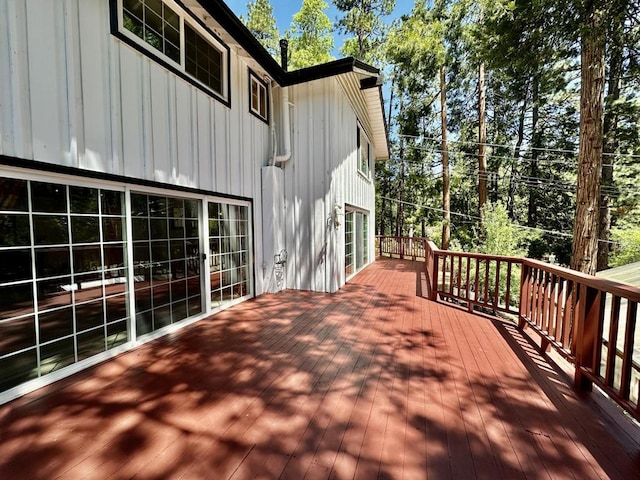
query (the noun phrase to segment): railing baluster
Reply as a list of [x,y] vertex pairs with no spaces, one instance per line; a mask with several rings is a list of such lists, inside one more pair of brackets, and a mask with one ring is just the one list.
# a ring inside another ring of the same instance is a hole
[[467,300],[467,304],[470,305],[470,279],[471,261],[471,257],[467,257],[466,268],[466,276],[465,274],[466,282],[465,297]]
[[557,299],[555,315],[556,328],[555,333],[556,341],[562,345],[564,340],[563,333],[563,328],[562,313],[564,305],[564,290],[565,282],[562,278],[558,276],[557,293]]
[[485,259],[484,281],[483,302],[484,305],[489,305],[489,300],[488,302],[489,294],[489,281],[490,265],[490,261],[489,259]]
[[607,360],[605,374],[605,384],[613,388],[613,384],[615,376],[615,370],[617,355],[617,340],[618,334],[621,299],[619,296],[613,296],[611,309],[609,330],[608,345]]
[[621,384],[620,395],[622,399],[629,400],[631,383],[631,377],[633,366],[632,361],[633,363],[634,338],[636,322],[637,307],[637,303],[632,301],[628,301],[627,308],[627,313],[624,346],[622,364]]
[[495,277],[494,288],[493,305],[498,308],[499,298],[499,290],[500,268],[501,264],[500,260],[496,260],[495,265],[495,269],[496,273]]
[[510,299],[511,284],[512,266],[512,262],[508,262],[507,265],[507,276],[506,283],[505,302],[506,309],[509,310],[510,303],[511,297]]
[[462,267],[462,256],[458,256],[458,273],[456,278],[457,280],[456,284],[457,290],[457,296],[461,298],[461,292],[460,294],[461,288]]
[[523,329],[526,323],[525,317],[528,318],[529,307],[530,303],[529,299],[530,285],[530,278],[531,268],[529,265],[523,264],[521,269],[520,292],[520,300],[518,320],[519,327]]

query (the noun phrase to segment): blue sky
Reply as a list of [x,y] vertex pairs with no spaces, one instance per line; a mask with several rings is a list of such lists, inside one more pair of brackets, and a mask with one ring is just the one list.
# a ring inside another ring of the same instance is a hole
[[[289,27],[293,15],[299,11],[303,0],[271,0],[277,25],[282,36]],[[396,0],[396,6],[392,14],[387,20],[390,23],[393,19],[410,12],[414,4],[414,0]],[[246,6],[249,0],[224,0],[225,2],[237,16],[246,15],[247,10]],[[329,5],[327,15],[334,23],[339,15],[339,13],[330,0],[325,0]],[[334,50],[333,54],[337,57],[341,56],[338,51],[343,41],[341,36],[335,34]]]

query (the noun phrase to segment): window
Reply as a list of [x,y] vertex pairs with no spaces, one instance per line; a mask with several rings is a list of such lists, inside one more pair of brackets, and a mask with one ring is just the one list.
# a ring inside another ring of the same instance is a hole
[[201,290],[199,200],[131,193],[134,283],[134,294],[136,313],[136,332],[140,335],[154,331],[200,313],[202,309]]
[[368,225],[369,217],[367,213],[357,211],[347,208],[345,215],[345,275],[348,279],[352,275],[366,266],[369,262],[369,230]]
[[250,111],[255,115],[264,121],[268,121],[268,88],[267,83],[258,78],[251,70],[249,74],[250,88]]
[[192,83],[225,99],[228,97],[225,75],[229,49],[225,46],[197,20],[186,13],[178,4],[171,0],[117,0],[120,9],[118,17],[119,21],[118,30],[120,37],[137,48],[157,55],[158,59]]
[[0,328],[0,391],[16,386],[30,379],[42,376],[125,343],[129,340],[124,221],[124,194],[118,191],[0,177]]
[[357,128],[357,144],[358,166],[358,171],[364,175],[365,177],[370,178],[370,152],[371,150],[370,143],[359,125]]
[[249,210],[247,206],[215,202],[208,202],[209,231],[211,304],[214,309],[227,302],[247,296],[250,292],[250,286],[249,282],[250,268],[249,244],[250,238]]
[[348,277],[354,273],[354,249],[353,251],[354,243],[354,216],[355,212],[351,211],[347,211],[345,214],[345,275]]

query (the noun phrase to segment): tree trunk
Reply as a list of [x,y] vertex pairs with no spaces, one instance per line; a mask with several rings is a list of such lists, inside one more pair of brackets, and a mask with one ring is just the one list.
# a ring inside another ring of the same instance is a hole
[[589,274],[595,274],[597,267],[600,185],[602,169],[604,86],[605,63],[603,13],[592,5],[586,16],[586,24],[582,34],[581,63],[580,133],[576,202],[576,211],[574,223],[571,262],[571,268]]
[[615,158],[614,154],[618,151],[619,142],[617,136],[618,124],[618,114],[614,104],[620,99],[621,83],[623,68],[622,42],[619,36],[619,29],[623,26],[624,10],[617,13],[621,23],[612,22],[614,30],[610,36],[611,53],[610,54],[609,75],[604,117],[603,132],[604,137],[602,174],[601,185],[606,187],[606,191],[601,193],[599,215],[599,237],[597,264],[597,271],[608,269],[610,246],[611,212],[611,199],[610,192],[613,187],[613,172]]
[[482,216],[483,208],[487,201],[487,180],[486,135],[486,102],[485,79],[484,63],[481,62],[478,69],[478,87],[479,91],[478,108],[478,128],[479,132],[478,159],[478,203],[480,222],[482,225]]
[[526,91],[525,92],[525,98],[523,101],[522,107],[520,111],[518,123],[518,135],[516,144],[514,149],[512,165],[509,183],[509,189],[507,201],[507,209],[509,217],[512,221],[515,220],[515,215],[514,211],[515,207],[515,198],[517,190],[517,183],[516,179],[517,175],[517,168],[521,154],[521,149],[524,138],[524,130],[525,118],[527,106]]
[[399,172],[398,204],[398,211],[396,227],[396,236],[402,236],[404,227],[404,202],[405,180],[405,171],[404,150],[404,146],[403,137],[400,137],[399,158],[400,165]]
[[442,152],[443,189],[443,207],[442,205],[443,215],[442,244],[441,248],[445,250],[449,248],[450,238],[450,182],[449,163],[447,141],[447,124],[446,101],[446,95],[445,72],[444,66],[440,66],[441,108],[441,126],[442,144],[441,148]]
[[537,205],[539,197],[538,187],[539,189],[538,174],[539,176],[538,162],[540,142],[538,129],[539,115],[539,79],[535,75],[533,79],[532,96],[532,147],[529,177],[529,197],[527,219],[527,225],[530,227],[537,227]]

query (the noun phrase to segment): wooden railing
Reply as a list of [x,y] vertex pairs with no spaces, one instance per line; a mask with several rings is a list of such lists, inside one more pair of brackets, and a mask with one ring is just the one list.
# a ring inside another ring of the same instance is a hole
[[478,309],[503,312],[516,316],[520,327],[529,325],[541,335],[543,348],[552,346],[575,365],[574,383],[577,388],[588,389],[595,383],[636,418],[640,419],[640,326],[636,328],[639,318],[640,289],[595,277],[554,265],[530,259],[440,250],[428,239],[403,237],[377,237],[379,255],[424,260],[428,294],[431,300],[445,299],[463,304],[471,311]]

